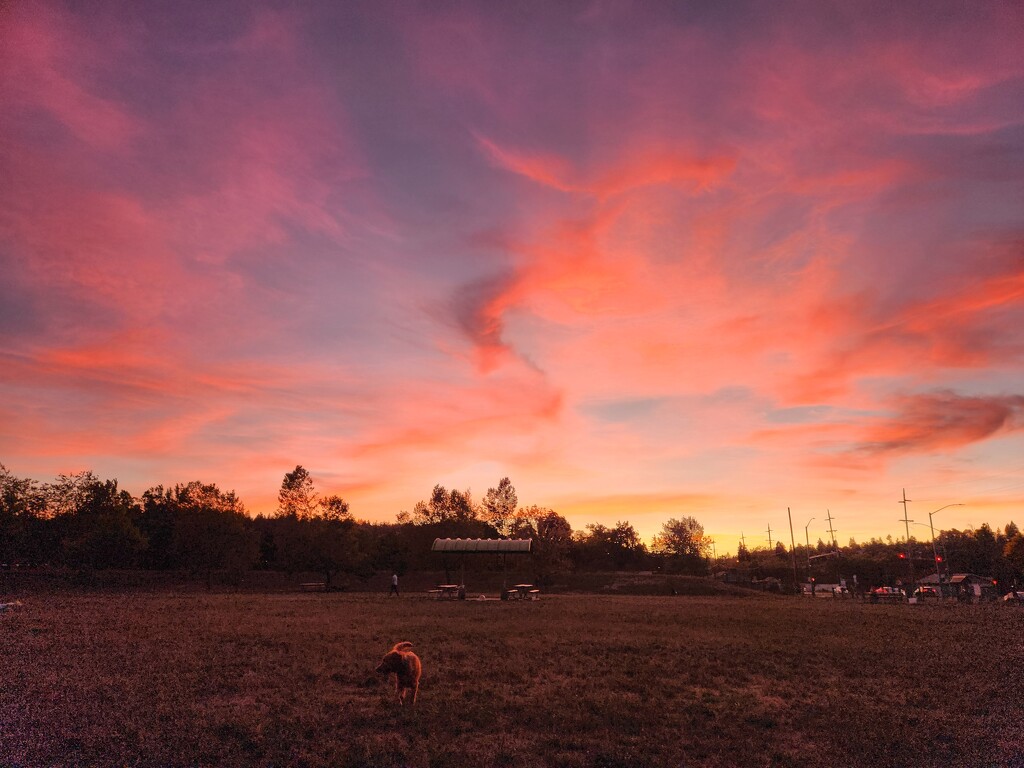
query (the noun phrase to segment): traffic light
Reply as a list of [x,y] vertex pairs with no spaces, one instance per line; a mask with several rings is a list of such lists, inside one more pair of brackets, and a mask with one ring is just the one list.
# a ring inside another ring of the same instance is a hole
[[906,553],[903,552],[899,552],[898,556],[900,560],[901,559],[906,559]]
[[943,561],[943,557],[940,555],[935,557],[936,561],[936,562],[940,563]]

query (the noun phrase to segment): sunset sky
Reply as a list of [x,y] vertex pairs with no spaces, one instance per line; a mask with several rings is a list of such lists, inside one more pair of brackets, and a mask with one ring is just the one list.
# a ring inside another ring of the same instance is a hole
[[323,493],[340,493],[358,518],[384,521],[428,496],[435,482],[482,494],[509,475],[522,503],[552,507],[575,526],[629,520],[647,538],[669,517],[696,516],[724,552],[789,534],[785,510],[791,506],[798,540],[824,538],[830,509],[839,541],[903,534],[901,494],[905,486],[913,520],[954,501],[934,518],[944,528],[1024,521],[1024,6],[1017,3],[642,2],[365,3],[153,2],[0,2],[0,461],[17,475],[47,479],[88,468],[132,491],[197,479],[237,491],[252,512],[272,512],[283,474],[302,463]]

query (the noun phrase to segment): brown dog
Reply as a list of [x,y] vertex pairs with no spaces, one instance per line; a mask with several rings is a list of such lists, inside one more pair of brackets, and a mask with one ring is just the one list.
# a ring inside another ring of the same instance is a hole
[[409,650],[413,644],[409,642],[399,642],[383,658],[382,663],[375,669],[377,673],[387,674],[392,672],[396,674],[396,690],[400,704],[403,704],[407,691],[412,690],[412,704],[415,705],[422,669],[421,661],[416,654]]

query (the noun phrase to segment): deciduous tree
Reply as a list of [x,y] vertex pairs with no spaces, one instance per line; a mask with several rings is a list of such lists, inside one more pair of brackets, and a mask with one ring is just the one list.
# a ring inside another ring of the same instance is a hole
[[[455,489],[449,491],[443,486],[439,484],[433,488],[429,501],[421,501],[416,504],[410,517],[411,521],[420,525],[449,522],[469,522],[478,520],[479,516],[477,509],[468,490],[463,492]],[[398,520],[402,522],[402,513]]]
[[497,488],[489,488],[483,500],[483,505],[485,512],[485,520],[491,524],[500,535],[507,536],[511,530],[517,507],[517,494],[509,478],[505,477],[500,480]]
[[329,520],[340,521],[352,519],[348,503],[338,495],[331,495],[320,500],[320,517]]
[[537,584],[550,584],[555,574],[568,566],[567,556],[572,543],[572,528],[566,519],[550,509],[533,505],[518,510],[512,530],[512,536],[519,538],[530,538],[534,539],[532,563]]
[[595,569],[623,569],[640,566],[647,554],[647,550],[635,529],[630,523],[620,521],[612,528],[599,524],[588,524],[584,532],[577,533],[574,539],[573,556],[578,565]]
[[278,515],[285,517],[295,517],[301,519],[309,518],[316,513],[318,506],[318,499],[310,473],[302,465],[297,465],[294,471],[285,474],[279,491],[278,502]]
[[1024,535],[1018,532],[1006,542],[1004,550],[1004,556],[1013,570],[1015,578],[1019,580],[1018,583],[1024,583]]
[[224,493],[214,484],[192,483],[176,486],[173,492],[173,502],[177,508],[172,547],[176,561],[193,572],[203,576],[208,589],[212,587],[212,573],[222,570],[237,575],[253,566],[257,553],[257,537],[246,514],[244,507],[233,491]]
[[706,571],[706,559],[710,553],[710,541],[705,537],[703,526],[693,517],[687,516],[677,519],[673,518],[664,523],[661,532],[654,537],[653,545],[654,551],[668,558],[670,565],[673,569],[691,573],[702,573]]
[[33,480],[18,478],[11,473],[4,465],[0,463],[0,562],[10,563],[28,556],[31,549],[31,534],[34,521],[42,515],[45,503],[41,490]]
[[64,539],[64,554],[68,565],[100,569],[109,568],[129,568],[137,564],[137,557],[147,543],[133,520],[138,517],[138,509],[134,499],[127,491],[119,490],[116,480],[100,481],[91,476],[89,480],[76,489],[76,507],[62,515],[67,518]]

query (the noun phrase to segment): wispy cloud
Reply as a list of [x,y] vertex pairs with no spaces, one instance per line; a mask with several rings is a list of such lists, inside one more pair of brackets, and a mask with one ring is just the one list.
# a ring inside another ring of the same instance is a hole
[[867,423],[852,451],[873,454],[908,453],[922,453],[943,449],[954,449],[983,440],[1005,431],[1020,430],[1024,425],[1024,395],[989,397],[962,396],[950,391],[945,391],[904,397],[897,401],[897,411],[888,418]]

